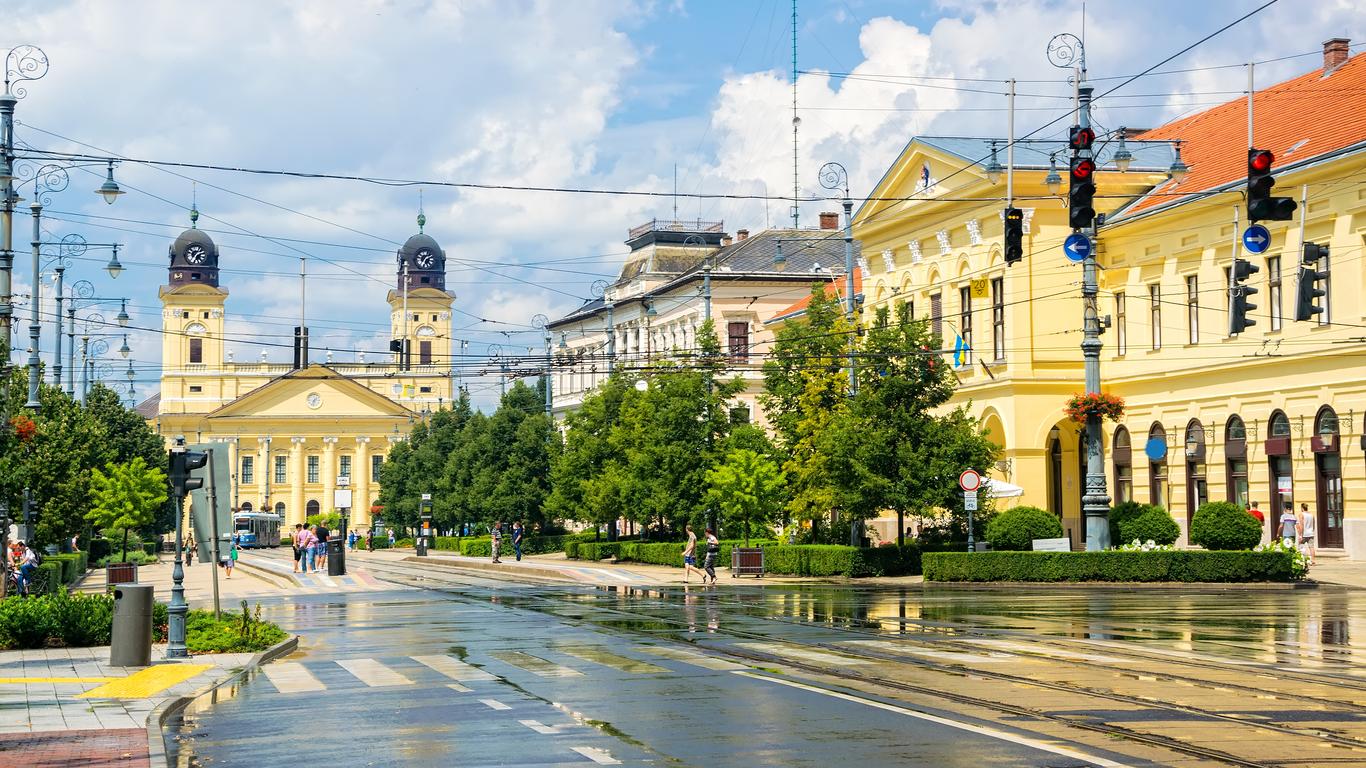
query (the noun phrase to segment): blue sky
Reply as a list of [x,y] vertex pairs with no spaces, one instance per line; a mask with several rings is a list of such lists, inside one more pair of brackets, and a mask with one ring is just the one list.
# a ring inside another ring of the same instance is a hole
[[[17,107],[19,141],[41,148],[186,162],[396,178],[538,186],[669,191],[676,163],[682,192],[791,194],[791,0],[526,0],[314,0],[183,3],[170,0],[11,0],[2,47],[31,42],[47,50],[52,69]],[[298,258],[309,258],[309,313],[314,341],[345,361],[366,350],[374,361],[387,346],[386,290],[393,282],[393,249],[415,230],[417,188],[152,167],[129,162],[117,172],[128,193],[112,208],[88,193],[101,179],[81,170],[52,204],[51,236],[77,232],[94,242],[123,241],[127,273],[114,283],[99,269],[107,253],[74,263],[68,275],[93,281],[99,295],[129,296],[139,400],[155,390],[160,361],[158,286],[165,281],[166,247],[184,225],[193,195],[224,255],[224,283],[229,289],[229,346],[237,359],[288,359],[288,330],[296,321]],[[855,195],[873,184],[906,141],[916,134],[1002,135],[1005,131],[999,80],[1021,78],[1022,131],[1052,120],[1071,88],[1043,54],[1052,34],[1082,31],[1081,3],[1058,0],[881,2],[872,0],[800,0],[798,37],[802,131],[800,182],[804,193],[818,191],[815,169],[833,159],[848,166]],[[564,313],[580,303],[593,279],[616,275],[628,227],[673,213],[671,200],[423,188],[428,228],[449,252],[448,286],[458,295],[459,337],[480,357],[492,343],[519,354],[541,343],[527,325],[533,313]],[[1097,106],[1102,125],[1147,126],[1228,98],[1242,88],[1244,73],[1216,65],[1307,54],[1257,68],[1263,84],[1317,67],[1321,41],[1339,35],[1366,42],[1361,3],[1354,0],[1285,0],[1166,67],[1193,70],[1144,78]],[[1252,0],[1122,2],[1106,0],[1086,4],[1088,56],[1092,78],[1136,73],[1261,4]],[[728,230],[781,222],[787,202],[681,200],[679,216],[724,219]],[[499,384],[474,361],[466,376],[477,403],[492,404]],[[28,261],[21,257],[17,292],[28,294]],[[858,80],[825,76],[824,72],[855,72]],[[15,231],[28,232],[28,216],[19,216]],[[808,223],[820,205],[802,210]]]

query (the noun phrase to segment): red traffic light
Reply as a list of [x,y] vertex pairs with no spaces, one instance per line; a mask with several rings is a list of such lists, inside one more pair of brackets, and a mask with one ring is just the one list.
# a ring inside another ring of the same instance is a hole
[[1274,162],[1274,156],[1272,152],[1265,150],[1253,150],[1249,156],[1249,168],[1251,172],[1260,173],[1265,173],[1269,172]]
[[1091,148],[1095,139],[1095,132],[1091,128],[1074,126],[1070,132],[1069,141],[1070,147],[1074,150],[1082,150]]
[[1071,168],[1071,175],[1073,179],[1080,180],[1089,180],[1092,176],[1096,167],[1094,161],[1086,158],[1083,158],[1076,161]]

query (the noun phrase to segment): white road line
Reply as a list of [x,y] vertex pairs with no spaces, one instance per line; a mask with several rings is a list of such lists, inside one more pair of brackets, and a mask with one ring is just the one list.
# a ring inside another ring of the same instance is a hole
[[511,707],[503,703],[493,699],[480,699],[479,701],[487,706],[491,709],[499,711],[511,710]]
[[558,735],[560,732],[560,727],[556,726],[548,726],[536,720],[519,720],[518,722],[524,726],[540,734],[547,735]]
[[454,680],[461,681],[484,680],[492,680],[497,678],[493,675],[448,655],[425,655],[410,657],[414,660]]
[[268,679],[280,693],[286,693],[308,692],[326,690],[326,686],[301,664],[296,662],[278,662],[263,666],[262,668]]
[[469,692],[473,690],[459,683],[450,683],[447,687],[458,692]]
[[368,686],[377,687],[411,685],[413,681],[389,668],[375,659],[347,659],[334,662],[345,669]]
[[691,651],[664,646],[648,645],[642,645],[635,649],[665,658],[712,670],[724,671],[747,670],[746,666],[718,658]]
[[1130,768],[1126,764],[991,728],[969,724],[882,702],[824,689],[794,681],[780,679],[747,671],[735,671],[734,674],[794,688],[883,710],[1012,743],[1082,761],[1104,768]]
[[518,651],[503,651],[489,654],[499,660],[530,672],[540,677],[555,678],[583,676],[583,673],[568,667],[560,665],[545,659]]
[[969,664],[1014,661],[1019,660],[1019,657],[1004,653],[988,652],[980,654],[964,652],[941,651],[914,647],[907,644],[882,640],[854,640],[850,641],[841,641],[841,644],[856,647],[870,648],[896,654],[917,656],[949,662]]
[[591,747],[573,747],[572,750],[588,758],[598,764],[611,765],[621,764],[621,762],[612,757],[608,751],[597,748]]
[[785,656],[802,660],[835,665],[870,665],[878,662],[870,660],[800,648],[780,643],[770,643],[751,642],[735,644],[738,646],[781,657]]

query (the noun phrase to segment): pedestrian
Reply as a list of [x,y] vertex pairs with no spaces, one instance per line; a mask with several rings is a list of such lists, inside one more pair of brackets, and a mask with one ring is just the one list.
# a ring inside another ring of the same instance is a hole
[[229,552],[223,559],[222,565],[225,569],[226,578],[230,579],[234,568],[238,558],[238,540],[236,534],[230,539]]
[[316,530],[317,542],[317,570],[321,572],[325,570],[328,556],[327,548],[331,533],[327,527],[323,524],[319,523]]
[[715,564],[720,551],[719,541],[712,529],[707,528],[705,532],[705,539],[706,547],[704,565],[704,569],[712,585],[716,584]]
[[697,567],[696,552],[697,537],[690,525],[686,525],[685,529],[687,536],[687,541],[682,553],[683,557],[685,571],[684,582],[688,584],[690,576],[695,570],[705,584],[707,574]]
[[1299,533],[1298,528],[1298,519],[1293,509],[1293,505],[1286,505],[1279,519],[1280,535],[1282,542],[1286,545],[1292,547],[1296,546]]
[[1265,517],[1263,512],[1259,508],[1259,502],[1255,501],[1252,501],[1248,510],[1248,513],[1254,517],[1261,525],[1265,525]]
[[390,549],[394,548],[396,541],[394,530],[391,528],[387,529],[388,539],[388,545]]
[[522,558],[522,543],[524,530],[520,521],[513,523],[512,535],[512,539],[515,552],[515,557],[516,561],[520,562]]
[[1309,559],[1310,565],[1316,565],[1316,547],[1315,543],[1316,533],[1316,521],[1315,516],[1309,510],[1307,503],[1302,503],[1299,516],[1300,542],[1300,549]]
[[80,551],[78,544],[78,534],[71,536],[70,547],[72,553],[79,553]]
[[195,552],[195,544],[192,537],[187,537],[183,547],[183,551],[186,567],[192,565]]
[[496,521],[491,532],[491,541],[492,563],[501,563],[499,558],[502,538],[501,525],[501,521]]
[[303,540],[303,524],[296,523],[292,541],[294,564],[293,573],[299,573],[301,569],[301,562],[303,555],[303,550],[301,545]]
[[36,553],[28,543],[20,542],[22,549],[19,571],[20,594],[25,596],[29,595],[33,577],[37,570],[38,562]]
[[302,530],[304,535],[303,542],[303,573],[309,573],[316,572],[316,535],[312,528],[306,527]]

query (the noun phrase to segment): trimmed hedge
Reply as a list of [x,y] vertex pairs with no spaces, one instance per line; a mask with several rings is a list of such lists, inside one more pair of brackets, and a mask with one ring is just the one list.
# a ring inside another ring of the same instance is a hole
[[1027,506],[1017,506],[1002,512],[991,519],[985,528],[985,537],[994,550],[1031,550],[1033,539],[1061,538],[1065,534],[1057,515],[1037,507]]
[[1295,579],[1291,554],[1287,552],[1217,551],[1160,551],[1144,552],[1111,550],[1083,552],[1028,552],[928,553],[922,557],[925,581],[965,582],[1019,581],[1024,582],[1236,582],[1291,581]]
[[109,555],[113,550],[113,544],[110,540],[103,538],[95,538],[90,541],[88,548],[89,562],[93,562]]
[[68,585],[73,584],[85,573],[87,561],[85,552],[78,553],[65,553],[45,556],[43,560],[62,564],[62,574],[61,579],[62,583]]
[[893,545],[869,548],[861,548],[839,545],[777,545],[765,547],[765,572],[782,575],[859,577],[909,575],[918,574],[921,569],[921,552],[914,544],[901,547]]

